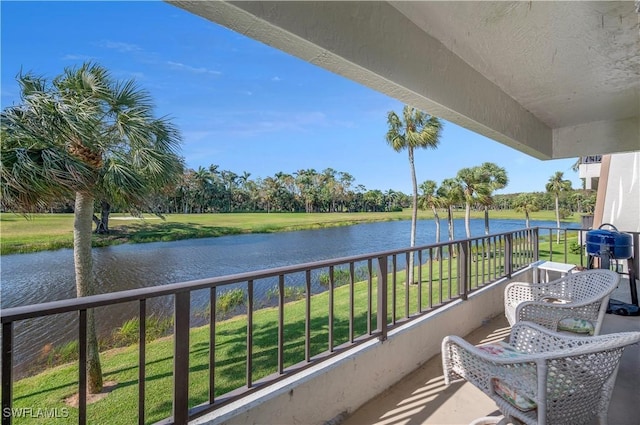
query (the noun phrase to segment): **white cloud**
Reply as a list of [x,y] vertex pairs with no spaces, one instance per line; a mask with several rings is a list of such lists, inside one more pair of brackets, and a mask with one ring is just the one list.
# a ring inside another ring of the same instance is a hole
[[283,80],[279,77],[277,76],[273,76],[275,77],[272,77],[271,81],[276,82],[282,81]]
[[118,42],[106,40],[101,43],[101,46],[110,49],[116,50],[120,52],[129,52],[139,51],[143,50],[137,45],[123,42]]
[[197,142],[201,140],[208,138],[218,133],[216,131],[202,130],[195,130],[193,131],[189,131],[183,132],[183,139],[187,142]]
[[90,55],[74,54],[66,54],[66,55],[62,57],[62,60],[85,61],[95,60],[95,57],[89,56]]
[[119,41],[103,40],[100,45],[105,48],[110,49],[116,50],[120,52],[138,52],[142,50],[142,48],[136,44],[126,43]]
[[219,71],[211,70],[204,67],[195,67],[182,63],[170,61],[167,61],[167,64],[172,68],[177,70],[181,70],[194,73],[203,74],[220,75],[223,74]]

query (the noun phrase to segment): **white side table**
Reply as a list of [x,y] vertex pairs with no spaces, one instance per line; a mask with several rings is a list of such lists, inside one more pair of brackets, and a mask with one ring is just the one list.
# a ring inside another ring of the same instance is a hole
[[540,283],[539,276],[540,271],[544,270],[545,274],[545,278],[544,282],[549,282],[549,271],[561,273],[562,278],[563,277],[572,270],[576,268],[576,265],[556,262],[548,261],[540,261],[532,264],[533,270],[533,283]]

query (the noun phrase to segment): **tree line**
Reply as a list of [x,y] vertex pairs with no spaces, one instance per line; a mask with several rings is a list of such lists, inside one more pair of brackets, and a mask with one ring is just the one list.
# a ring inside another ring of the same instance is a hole
[[[147,206],[142,212],[148,213],[185,214],[242,212],[374,212],[397,211],[411,207],[411,195],[391,189],[368,189],[357,181],[350,173],[329,168],[319,171],[312,169],[300,169],[289,173],[281,171],[264,178],[251,179],[251,173],[244,171],[239,173],[229,170],[221,170],[218,165],[213,164],[208,167],[200,167],[196,169],[185,169],[177,182],[162,188],[151,195]],[[517,210],[520,204],[529,205],[529,211],[554,210],[554,196],[552,192],[541,191],[531,193],[493,194],[487,206],[490,210]],[[561,219],[576,213],[593,213],[596,191],[572,189],[561,194],[559,201]],[[73,198],[50,201],[32,208],[32,212],[73,212]],[[438,187],[438,182],[427,180],[419,184],[418,194],[421,209],[432,210],[427,201]],[[441,183],[440,194],[451,192],[451,186],[455,186],[457,174]],[[484,210],[485,204],[479,200],[470,203],[471,210]],[[453,200],[453,209],[464,209],[465,205],[463,198]],[[114,205],[113,212],[126,212],[126,208]],[[100,204],[96,202],[96,212],[101,210]],[[530,198],[523,202],[523,197]]]

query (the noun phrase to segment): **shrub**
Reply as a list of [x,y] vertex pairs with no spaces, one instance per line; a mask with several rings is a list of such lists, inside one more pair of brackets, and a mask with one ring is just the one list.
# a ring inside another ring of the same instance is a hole
[[[125,346],[138,343],[139,341],[140,319],[136,317],[128,320],[123,323],[121,327],[117,328],[112,334],[113,346]],[[173,322],[173,318],[162,318],[152,315],[145,319],[145,340],[150,341],[168,334],[172,328]]]
[[222,293],[217,296],[216,309],[220,314],[224,314],[237,307],[244,304],[246,299],[246,295],[244,290],[239,288],[235,288]]
[[[286,301],[291,301],[298,300],[304,298],[305,292],[305,288],[298,286],[284,286],[284,296]],[[265,303],[268,303],[273,300],[277,300],[279,296],[279,291],[277,286],[274,286],[267,291],[265,295]]]
[[572,216],[573,214],[569,209],[565,208],[560,208],[559,211],[559,215],[560,219],[566,219]]
[[573,254],[577,254],[582,255],[584,251],[584,247],[579,244],[578,242],[574,241],[572,241],[569,245],[568,250]]
[[[334,271],[334,283],[336,287],[344,285],[350,283],[350,274],[349,269],[345,268],[335,268]],[[359,281],[368,279],[368,271],[367,267],[359,267],[354,270],[354,281]],[[320,284],[324,286],[329,286],[330,282],[329,272],[325,273],[321,273],[318,278]]]

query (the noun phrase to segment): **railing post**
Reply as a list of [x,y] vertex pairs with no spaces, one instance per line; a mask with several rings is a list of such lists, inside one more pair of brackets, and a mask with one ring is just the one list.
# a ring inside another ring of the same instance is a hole
[[383,341],[387,339],[387,309],[388,297],[387,295],[388,279],[387,265],[388,259],[387,255],[382,257],[378,257],[377,284],[377,300],[378,304],[377,309],[377,330],[379,333],[379,340]]
[[13,322],[2,323],[2,409],[2,425],[10,425],[12,422],[12,395],[13,379],[12,374],[13,364],[12,360],[13,352]]
[[145,425],[145,411],[146,371],[146,299],[141,299],[139,302],[139,318],[140,322],[139,327],[139,354],[138,377],[138,425]]
[[173,421],[177,424],[185,424],[188,422],[189,410],[188,402],[189,362],[189,335],[190,313],[190,292],[178,292],[175,294],[174,329],[174,383],[173,406]]
[[247,346],[246,369],[246,382],[247,388],[251,388],[253,385],[252,369],[253,371],[253,320],[254,298],[254,281],[249,279],[247,286],[247,337],[246,342]]
[[505,261],[505,275],[511,279],[513,268],[513,233],[508,233],[505,238],[505,253],[504,257]]
[[468,291],[470,280],[469,270],[470,248],[470,243],[469,239],[459,243],[458,268],[458,292],[461,299],[466,300],[468,297]]
[[533,247],[533,251],[534,259],[533,257],[534,262],[539,260],[539,229],[540,228],[536,227],[532,229]]
[[87,403],[87,309],[79,310],[79,337],[78,341],[79,347],[79,358],[78,362],[79,372],[79,383],[78,406],[78,424],[82,425],[86,424]]

